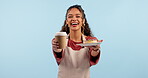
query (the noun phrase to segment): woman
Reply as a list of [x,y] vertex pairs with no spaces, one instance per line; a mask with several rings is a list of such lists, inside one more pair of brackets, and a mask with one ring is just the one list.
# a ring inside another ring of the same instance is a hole
[[67,45],[65,49],[58,49],[59,45],[59,44],[54,38],[52,41],[52,47],[54,55],[59,66],[58,77],[59,78],[90,78],[90,71],[89,71],[91,66],[97,64],[98,61],[100,56],[100,49],[99,51],[100,45],[94,46],[80,47],[82,46],[76,45],[82,43],[87,40],[92,39],[97,39],[97,38],[92,36],[94,35],[92,34],[86,19],[84,11],[81,7],[80,5],[74,5],[70,7],[69,7],[66,14],[66,18],[63,26],[61,32],[66,32],[68,34],[67,41]]

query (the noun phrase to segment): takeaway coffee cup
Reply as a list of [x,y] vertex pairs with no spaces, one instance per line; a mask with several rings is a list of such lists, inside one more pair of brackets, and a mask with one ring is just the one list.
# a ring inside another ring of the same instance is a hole
[[66,32],[57,32],[55,35],[55,39],[58,41],[59,45],[59,49],[62,49],[66,47],[66,39],[67,35]]

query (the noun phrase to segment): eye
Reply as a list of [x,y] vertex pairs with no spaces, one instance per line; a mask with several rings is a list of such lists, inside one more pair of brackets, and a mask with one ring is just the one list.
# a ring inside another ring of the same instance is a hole
[[68,16],[68,18],[73,18],[73,16]]
[[80,18],[82,16],[76,16],[76,18]]

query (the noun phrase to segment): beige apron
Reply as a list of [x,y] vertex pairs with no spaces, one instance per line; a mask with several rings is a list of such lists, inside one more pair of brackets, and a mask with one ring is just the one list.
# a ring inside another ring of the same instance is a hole
[[[60,64],[59,65],[58,78],[90,78],[90,70],[89,72],[90,68],[90,61],[89,57],[90,57],[88,52],[89,50],[90,49],[86,47],[79,49],[81,50],[74,50],[70,47],[66,47],[64,50],[64,52],[65,50],[64,55]],[[84,41],[85,40],[86,40],[84,36],[85,35],[82,35],[83,43]],[[67,40],[68,42],[68,39]]]

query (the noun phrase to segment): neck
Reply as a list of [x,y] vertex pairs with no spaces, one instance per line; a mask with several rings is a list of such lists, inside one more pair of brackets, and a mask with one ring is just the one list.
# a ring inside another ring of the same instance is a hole
[[70,37],[70,39],[76,42],[81,42],[82,41],[81,38],[82,35],[81,31],[70,31],[70,35],[69,33]]

